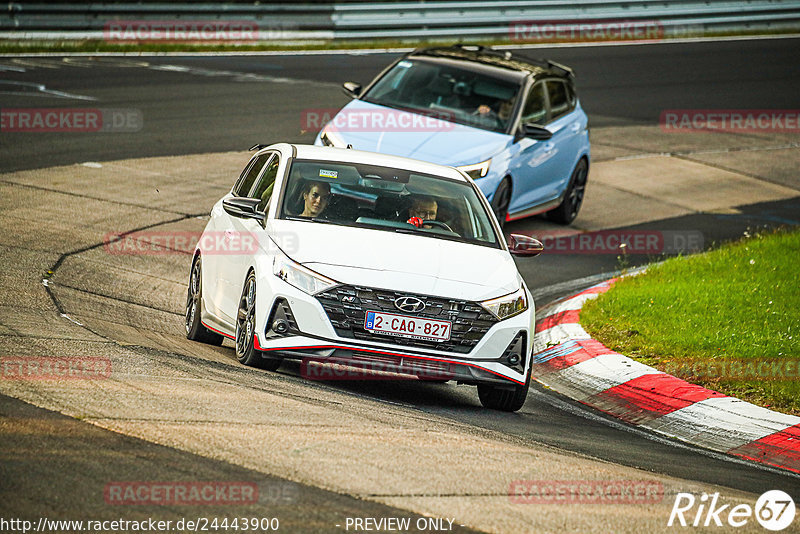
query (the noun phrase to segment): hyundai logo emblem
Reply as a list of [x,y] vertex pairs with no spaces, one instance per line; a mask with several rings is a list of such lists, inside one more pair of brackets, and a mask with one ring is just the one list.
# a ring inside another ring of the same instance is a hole
[[425,309],[425,303],[418,298],[409,296],[401,297],[394,300],[395,307],[400,310],[409,313],[419,313]]

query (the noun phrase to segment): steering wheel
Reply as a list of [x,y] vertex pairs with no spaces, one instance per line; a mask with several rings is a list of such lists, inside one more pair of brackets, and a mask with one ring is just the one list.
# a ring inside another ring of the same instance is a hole
[[422,223],[424,225],[429,225],[439,227],[453,233],[456,233],[450,226],[445,223],[441,221],[433,220],[423,220]]

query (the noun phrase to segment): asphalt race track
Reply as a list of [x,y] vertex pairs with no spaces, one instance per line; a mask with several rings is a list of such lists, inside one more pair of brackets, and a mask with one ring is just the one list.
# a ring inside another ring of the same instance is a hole
[[[134,111],[143,121],[135,131],[104,133],[0,133],[0,356],[85,356],[106,358],[114,369],[110,380],[62,384],[0,380],[0,517],[83,519],[252,516],[280,518],[282,532],[344,532],[347,517],[450,517],[454,529],[496,532],[619,532],[664,531],[676,492],[718,492],[736,502],[751,502],[767,489],[780,489],[800,499],[800,477],[653,437],[536,385],[517,414],[484,411],[473,388],[408,382],[309,381],[290,363],[271,374],[238,365],[229,342],[217,349],[187,342],[181,332],[188,259],[185,254],[126,256],[110,254],[103,246],[104,234],[137,230],[200,231],[212,203],[228,188],[247,159],[246,148],[257,142],[312,142],[315,134],[300,119],[308,110],[333,110],[347,102],[338,85],[347,80],[366,82],[398,54],[341,54],[156,57],[0,57],[0,108],[98,108]],[[590,117],[593,162],[586,204],[573,229],[671,232],[700,235],[703,249],[758,227],[800,223],[800,137],[796,132],[664,134],[657,122],[664,109],[796,109],[800,72],[796,59],[800,38],[633,46],[565,47],[524,52],[562,62],[576,69],[581,100]],[[537,506],[511,503],[507,491],[512,480],[650,479],[664,486],[664,500],[650,505]],[[259,500],[230,510],[224,506],[115,506],[103,494],[110,482],[131,481],[247,481],[260,487]],[[589,280],[660,257],[581,252],[519,260],[519,267],[541,304],[590,284]],[[704,195],[663,194],[658,183],[695,173],[718,180]],[[509,224],[508,232],[547,233],[557,228],[539,218]]]

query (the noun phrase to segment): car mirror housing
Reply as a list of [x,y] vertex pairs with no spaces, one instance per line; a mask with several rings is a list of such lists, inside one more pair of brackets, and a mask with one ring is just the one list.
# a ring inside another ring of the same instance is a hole
[[257,210],[257,206],[262,202],[257,198],[235,197],[223,199],[223,207],[226,212],[234,217],[243,218],[251,218],[261,222],[265,220],[265,215]]
[[512,255],[524,257],[531,257],[539,255],[544,249],[543,244],[538,240],[528,236],[516,234],[510,234],[508,243],[509,251]]
[[536,140],[547,140],[551,138],[553,134],[550,131],[543,127],[529,123],[522,125],[522,133],[524,137],[530,138]]
[[344,91],[348,96],[352,98],[356,98],[360,95],[362,87],[360,83],[354,82],[344,82],[342,86]]

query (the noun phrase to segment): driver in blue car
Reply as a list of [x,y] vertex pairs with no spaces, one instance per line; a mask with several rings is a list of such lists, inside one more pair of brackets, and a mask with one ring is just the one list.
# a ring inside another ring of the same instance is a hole
[[495,121],[504,127],[511,117],[514,105],[514,99],[513,97],[506,100],[499,100],[496,105],[497,109],[486,104],[482,104],[478,106],[474,113],[477,116],[482,119],[490,119]]

